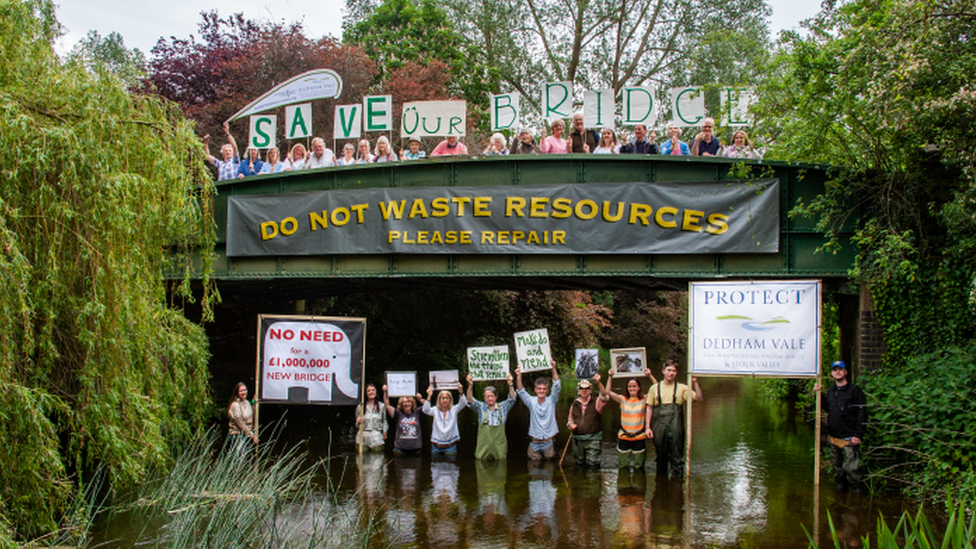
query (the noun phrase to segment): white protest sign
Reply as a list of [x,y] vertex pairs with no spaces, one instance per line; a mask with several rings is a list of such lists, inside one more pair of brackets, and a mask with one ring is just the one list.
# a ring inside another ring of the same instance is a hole
[[334,126],[333,135],[335,140],[361,138],[361,133],[362,121],[359,115],[361,107],[361,105],[355,104],[353,105],[340,105],[335,107],[334,114]]
[[480,347],[472,347],[467,349],[468,372],[475,381],[506,380],[509,373],[509,348],[506,344],[502,346]]
[[543,328],[535,330],[515,333],[514,336],[516,345],[517,363],[523,373],[551,369],[551,354],[547,329]]
[[412,102],[403,104],[403,113],[401,119],[401,138],[436,136],[440,137],[453,136],[464,136],[466,132],[466,101],[426,101],[424,102]]
[[655,100],[656,88],[652,87],[627,87],[622,89],[622,116],[624,125],[634,125],[641,124],[646,126],[654,124],[656,120],[656,107]]
[[570,118],[572,114],[573,103],[572,82],[547,82],[543,84],[541,107],[542,107],[543,119],[548,120],[555,118]]
[[227,120],[228,122],[248,115],[270,110],[277,107],[318,99],[339,97],[342,89],[342,81],[339,75],[330,69],[316,69],[294,77],[276,86]]
[[519,123],[519,111],[520,94],[516,92],[505,94],[489,95],[491,131],[498,131],[515,128]]
[[388,131],[392,131],[392,120],[393,102],[391,94],[381,96],[367,96],[363,98],[363,111],[364,127],[366,132]]
[[[346,331],[364,325],[360,322],[347,324],[346,328],[340,327],[338,322],[312,321],[274,321],[270,319],[262,319],[262,345],[261,400],[289,401],[290,391],[297,390],[307,394],[307,401],[311,403],[359,403],[359,383],[352,378],[352,370],[355,365],[361,374],[361,363],[353,365],[351,359],[355,350],[362,361],[361,349],[353,348],[354,343],[361,343],[362,336]],[[341,393],[335,395],[334,386]]]
[[600,90],[591,90],[584,92],[583,99],[584,128],[603,128],[615,126],[614,113],[615,108],[614,93],[612,89],[604,89]]
[[820,357],[820,313],[821,305],[820,280],[803,281],[719,282],[694,282],[690,284],[691,372],[701,374],[752,375],[784,377],[815,377],[819,375]]
[[751,104],[754,100],[753,90],[749,88],[723,87],[720,92],[721,108],[723,115],[723,124],[734,127],[739,126],[746,126],[752,124],[748,111]]
[[285,109],[286,139],[290,140],[306,138],[312,135],[312,116],[311,103],[306,103],[301,105],[287,106]]
[[276,146],[276,129],[277,115],[256,115],[250,117],[250,129],[248,142],[249,146],[259,149],[271,148]]
[[441,370],[439,371],[433,371],[429,372],[429,382],[434,391],[447,390],[458,390],[459,374],[458,370]]
[[681,88],[672,88],[670,93],[672,113],[672,121],[676,127],[686,127],[697,126],[705,116],[704,90],[701,87],[693,86]]
[[402,397],[415,397],[418,392],[416,385],[416,372],[386,372],[387,382],[387,395],[389,398]]

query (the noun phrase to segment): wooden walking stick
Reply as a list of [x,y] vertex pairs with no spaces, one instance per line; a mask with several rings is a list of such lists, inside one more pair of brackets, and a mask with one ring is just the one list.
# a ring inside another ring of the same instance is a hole
[[571,432],[563,451],[558,465],[561,468],[566,454],[569,446],[571,442],[573,435],[573,433]]

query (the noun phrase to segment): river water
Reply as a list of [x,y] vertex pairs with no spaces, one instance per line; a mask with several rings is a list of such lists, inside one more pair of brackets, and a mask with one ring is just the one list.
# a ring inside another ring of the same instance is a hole
[[[573,464],[571,449],[562,465],[553,462],[531,463],[525,459],[527,420],[524,405],[517,405],[509,419],[509,460],[498,463],[481,463],[472,458],[476,437],[473,414],[462,412],[462,445],[455,461],[432,460],[429,451],[418,457],[394,457],[392,453],[357,456],[347,435],[333,436],[331,480],[339,491],[339,504],[357,505],[381,518],[375,546],[480,548],[485,547],[746,547],[791,548],[808,546],[807,534],[818,538],[824,547],[830,545],[829,513],[845,547],[860,547],[859,537],[875,533],[879,515],[896,520],[906,509],[914,512],[915,506],[892,495],[877,496],[836,491],[829,469],[824,471],[819,491],[814,484],[814,430],[785,404],[763,399],[759,381],[746,379],[709,379],[702,383],[705,400],[694,405],[690,478],[672,481],[654,476],[652,446],[646,471],[617,470],[614,443],[605,436],[601,469],[588,471]],[[604,433],[616,432],[617,407],[612,402],[606,409]],[[322,444],[309,443],[313,454],[327,452]],[[334,451],[341,446],[345,456],[336,460]],[[556,441],[561,452],[566,442],[562,436]],[[564,405],[559,425],[566,424]]]

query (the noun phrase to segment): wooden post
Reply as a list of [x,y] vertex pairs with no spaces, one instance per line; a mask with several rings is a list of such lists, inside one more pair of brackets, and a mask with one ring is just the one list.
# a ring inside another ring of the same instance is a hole
[[[686,403],[687,408],[685,432],[686,436],[685,451],[685,471],[684,471],[686,479],[690,477],[690,453],[692,441],[692,411],[694,399],[689,399]],[[689,391],[693,391],[693,386],[691,369],[689,362],[688,373],[688,385]]]
[[260,374],[261,350],[262,341],[261,338],[261,329],[262,315],[259,314],[257,318],[257,334],[256,338],[257,342],[255,365],[254,399],[255,403],[253,408],[254,418],[254,433],[256,436],[259,432],[259,409],[260,381],[261,383]]

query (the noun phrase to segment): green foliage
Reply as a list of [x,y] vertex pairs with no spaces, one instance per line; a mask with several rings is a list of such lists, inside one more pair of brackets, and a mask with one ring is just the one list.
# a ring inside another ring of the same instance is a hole
[[[968,512],[965,505],[961,504],[952,510],[944,533],[940,538],[934,531],[921,507],[914,517],[905,511],[893,529],[889,526],[882,516],[878,519],[876,542],[872,544],[868,535],[861,540],[864,547],[876,547],[880,549],[928,549],[938,547],[945,549],[973,549],[976,545],[976,513]],[[840,549],[850,546],[838,538],[832,519],[828,516],[833,547]],[[811,549],[819,547],[807,531]]]
[[[168,307],[163,270],[186,276],[192,271],[191,254],[198,254],[204,279],[204,314],[214,298],[208,278],[215,236],[209,207],[213,189],[202,162],[199,142],[177,108],[153,97],[129,94],[118,79],[96,77],[76,63],[61,64],[50,45],[58,30],[51,3],[44,0],[0,0],[0,149],[4,155],[0,175],[0,312],[7,321],[0,335],[0,485],[0,524],[8,523],[14,539],[30,538],[55,529],[91,472],[102,467],[112,488],[140,481],[148,467],[166,462],[173,441],[200,428],[208,405],[207,343],[202,330]],[[189,280],[173,283],[174,296],[189,297]]]
[[146,74],[146,61],[145,56],[137,47],[131,50],[127,48],[121,35],[114,31],[104,38],[96,30],[91,30],[85,38],[79,41],[69,54],[68,59],[72,61],[78,62],[93,72],[105,70],[121,79],[127,86],[134,87]]
[[860,383],[868,394],[871,418],[869,459],[873,467],[873,474],[882,479],[895,479],[906,485],[912,494],[920,499],[945,500],[947,496],[955,500],[976,499],[976,472],[973,459],[976,454],[976,419],[972,412],[976,399],[976,341],[964,347],[940,351],[919,357],[899,368],[891,368],[862,378]]

